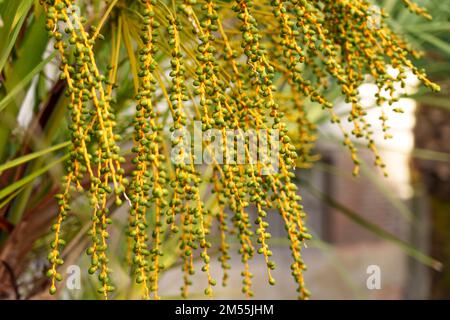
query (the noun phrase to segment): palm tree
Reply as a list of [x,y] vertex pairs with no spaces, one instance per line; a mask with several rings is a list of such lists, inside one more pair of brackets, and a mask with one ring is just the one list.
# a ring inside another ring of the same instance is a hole
[[[403,72],[395,79],[384,72],[389,64],[406,65],[431,89],[437,88],[406,56],[413,51],[383,23],[381,32],[373,31],[367,20],[370,3],[366,1],[277,1],[263,3],[239,0],[234,5],[226,1],[162,1],[96,0],[82,2],[81,13],[73,12],[70,0],[21,1],[0,1],[0,298],[29,298],[46,296],[47,288],[53,295],[60,272],[58,266],[63,259],[69,264],[75,261],[93,273],[99,272],[100,291],[84,292],[84,298],[106,297],[113,289],[109,279],[109,266],[116,267],[115,275],[120,279],[117,297],[138,297],[141,288],[145,297],[158,295],[158,277],[161,270],[181,265],[184,277],[183,295],[187,293],[193,260],[200,259],[207,277],[205,294],[210,295],[215,282],[209,271],[210,255],[215,253],[206,239],[214,220],[218,225],[217,250],[226,278],[230,244],[225,240],[230,225],[244,263],[243,292],[251,297],[251,276],[247,262],[256,252],[264,256],[268,269],[268,283],[275,284],[270,272],[274,268],[269,247],[265,209],[278,211],[285,222],[294,260],[292,267],[301,298],[308,295],[301,276],[304,265],[300,255],[302,245],[310,236],[302,221],[303,213],[290,172],[296,166],[308,168],[315,158],[311,153],[316,135],[308,113],[325,108],[328,121],[341,122],[332,109],[331,97],[337,92],[353,105],[351,112],[343,116],[354,123],[353,136],[366,138],[370,149],[376,155],[376,165],[383,167],[363,112],[356,97],[356,90],[364,80],[364,72],[370,72],[381,88],[402,80]],[[190,120],[202,120],[205,127],[217,129],[223,134],[225,129],[281,128],[280,172],[263,176],[260,169],[215,164],[211,170],[169,163],[170,130],[186,124]],[[417,35],[435,46],[443,46],[432,34],[441,27],[429,23]],[[352,156],[357,171],[359,160],[349,133],[345,133],[344,143]],[[259,217],[250,222],[247,204],[252,204]],[[404,1],[412,11],[428,16],[409,1]],[[86,282],[96,288],[98,282],[87,276]],[[384,4],[390,11],[396,2],[387,0]],[[367,57],[360,56],[361,45],[365,47]],[[438,19],[449,10],[437,12]],[[133,181],[127,189],[126,177]],[[105,254],[107,250],[116,254],[110,257]],[[374,227],[363,222],[372,232]],[[156,38],[157,28],[162,36]],[[297,146],[298,158],[293,150]]]

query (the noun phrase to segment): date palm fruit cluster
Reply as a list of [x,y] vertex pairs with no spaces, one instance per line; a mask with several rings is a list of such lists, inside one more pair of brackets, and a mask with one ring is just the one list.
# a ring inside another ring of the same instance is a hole
[[[405,85],[406,72],[412,72],[426,86],[433,90],[440,90],[409,59],[419,54],[389,28],[387,17],[381,8],[376,26],[370,24],[372,4],[366,0],[289,0],[249,1],[175,0],[104,1],[111,25],[116,27],[124,9],[136,20],[135,50],[132,44],[127,49],[135,87],[133,120],[128,125],[133,129],[132,172],[126,173],[123,167],[126,161],[118,145],[124,145],[117,129],[118,114],[114,108],[114,90],[120,82],[118,68],[121,40],[112,26],[111,65],[103,73],[94,48],[105,37],[82,16],[71,14],[74,0],[41,0],[47,16],[46,27],[60,58],[61,79],[65,80],[71,144],[61,193],[57,197],[59,212],[52,228],[54,235],[49,256],[50,293],[56,293],[56,283],[63,278],[57,269],[63,262],[63,223],[70,212],[71,198],[75,194],[87,194],[92,212],[89,233],[92,239],[87,251],[91,261],[89,273],[98,276],[100,286],[98,290],[106,299],[114,290],[109,264],[108,227],[112,222],[111,202],[129,207],[128,236],[130,240],[130,261],[135,280],[142,288],[143,298],[158,298],[158,282],[164,267],[164,241],[175,238],[183,276],[182,296],[187,297],[197,257],[201,262],[201,270],[205,275],[205,294],[211,296],[216,282],[211,273],[212,238],[217,238],[218,258],[223,270],[223,285],[227,282],[231,256],[229,237],[236,237],[242,262],[242,291],[248,298],[252,296],[252,274],[248,263],[258,253],[266,262],[269,284],[276,284],[271,272],[275,267],[269,245],[270,239],[268,215],[279,214],[284,222],[292,256],[291,270],[301,300],[310,296],[303,279],[305,264],[300,253],[305,241],[311,237],[305,224],[305,216],[294,180],[295,167],[308,168],[314,160],[315,126],[308,115],[311,109],[323,108],[342,131],[344,144],[349,148],[357,175],[359,162],[354,139],[364,139],[374,154],[376,166],[385,167],[372,138],[372,124],[367,121],[366,112],[358,96],[358,87],[369,77],[378,87],[377,99],[382,127],[388,139],[387,113],[398,109],[388,110],[397,99],[393,84]],[[209,169],[198,165],[194,155],[183,148],[177,156],[185,161],[171,161],[168,145],[175,149],[184,137],[171,138],[173,132],[190,126],[195,121],[201,121],[203,132],[214,128],[223,138],[223,151],[227,150],[227,130],[236,130],[242,137],[246,131],[253,130],[270,145],[279,144],[278,170],[267,173],[271,164],[253,159],[248,147],[244,150],[245,164],[212,162]],[[347,118],[354,128],[348,133],[326,95],[330,86],[337,86],[346,102],[351,106]],[[429,18],[428,14],[411,1],[402,0],[412,11]],[[271,129],[279,131],[278,142],[268,133]],[[396,69],[395,75],[387,71],[390,67]]]

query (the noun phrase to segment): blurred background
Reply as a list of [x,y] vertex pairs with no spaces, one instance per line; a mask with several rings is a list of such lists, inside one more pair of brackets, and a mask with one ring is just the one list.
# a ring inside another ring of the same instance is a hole
[[[376,1],[391,17],[392,28],[405,36],[410,43],[425,54],[417,62],[442,89],[439,94],[429,94],[411,74],[406,88],[396,88],[400,99],[396,104],[404,109],[404,114],[391,114],[389,120],[393,139],[384,140],[382,131],[373,134],[387,167],[388,177],[384,177],[373,165],[372,155],[361,147],[362,167],[360,176],[356,178],[351,175],[353,165],[346,149],[340,145],[340,134],[321,112],[311,115],[311,121],[317,125],[319,137],[315,153],[320,155],[311,169],[296,172],[309,225],[314,237],[303,251],[308,270],[305,274],[307,286],[315,299],[450,299],[450,19],[450,3],[446,1],[417,1],[425,6],[433,17],[431,22],[410,13],[402,4],[401,0]],[[10,195],[0,197],[0,259],[4,262],[0,269],[0,297],[8,298],[15,297],[35,299],[50,298],[46,290],[48,283],[43,275],[47,262],[48,226],[53,217],[52,198],[55,191],[45,184],[40,190],[21,188],[13,196],[28,197],[35,192],[41,193],[40,201],[20,208],[21,202],[15,201],[12,208],[6,205]],[[255,299],[296,299],[295,285],[290,276],[290,253],[282,221],[275,215],[269,215],[272,249],[277,267],[273,275],[278,283],[273,287],[267,285],[265,261],[259,256],[252,261]],[[32,82],[21,87],[23,93],[13,100],[18,106],[15,113],[0,113],[0,155],[10,142],[10,134],[21,137],[32,119],[33,103],[48,80],[34,71],[42,59],[38,55],[16,62],[23,67],[15,70],[14,76],[8,78],[11,83],[21,84],[25,76]],[[67,249],[66,264],[81,266],[81,289],[62,289],[59,299],[93,299],[98,297],[95,291],[95,279],[84,274],[89,262],[83,253],[87,243],[85,223],[89,218],[85,203],[81,201],[76,205],[80,215],[72,220],[67,236],[72,239]],[[112,233],[112,247],[118,257],[112,259],[115,280],[120,284],[117,299],[139,298],[139,292],[130,281],[124,262],[126,238],[122,231],[127,222],[125,209],[118,209]],[[182,281],[176,259],[168,255],[165,259],[171,267],[163,274],[160,287],[162,298],[178,298]],[[226,299],[242,299],[240,258],[237,253],[232,256],[229,285],[225,288],[217,286],[214,297]],[[373,95],[377,87],[369,83],[360,87],[360,95],[371,117],[376,121],[380,115],[375,111]],[[46,35],[33,30],[24,43],[30,48],[39,45],[42,52],[46,52]],[[193,279],[191,298],[203,298],[204,277],[200,272]],[[213,257],[212,270],[217,279],[221,278],[220,263]],[[7,186],[12,173],[0,171],[0,184]],[[61,167],[54,167],[47,179],[57,181],[61,173]],[[0,30],[5,23],[6,1],[0,1],[1,11]],[[58,98],[63,87],[54,80],[53,96]],[[6,97],[9,83],[2,83],[0,101]],[[335,100],[338,113],[349,107],[342,101]],[[56,65],[47,65],[46,74],[55,74]],[[370,283],[371,276],[380,276],[375,289]],[[238,243],[231,243],[231,252],[237,252]],[[47,114],[41,114],[39,119],[44,124]],[[39,168],[46,162],[34,163]],[[125,82],[123,90],[132,85]],[[58,129],[50,127],[47,131]]]

